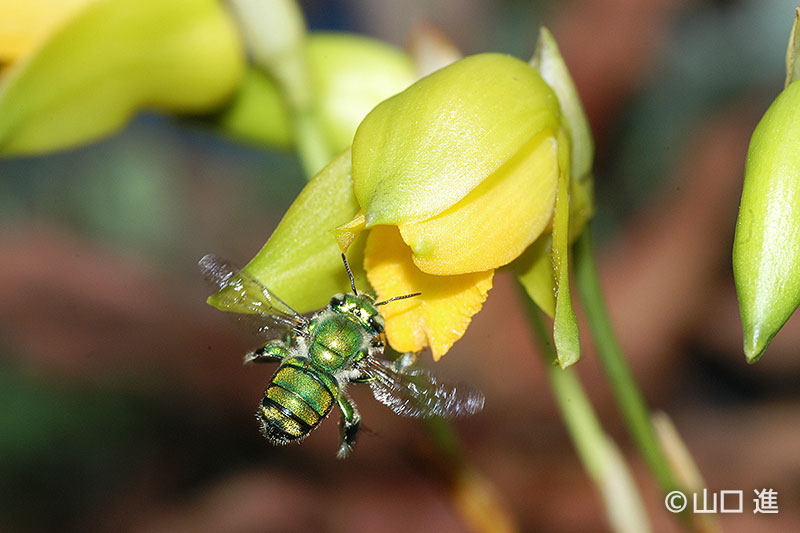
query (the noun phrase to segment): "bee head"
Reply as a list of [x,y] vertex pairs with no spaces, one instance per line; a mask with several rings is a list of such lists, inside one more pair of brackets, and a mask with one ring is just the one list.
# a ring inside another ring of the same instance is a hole
[[366,329],[377,336],[384,331],[384,319],[380,315],[374,304],[374,300],[369,294],[350,294],[338,293],[333,296],[330,301],[328,306],[332,311],[348,315]]

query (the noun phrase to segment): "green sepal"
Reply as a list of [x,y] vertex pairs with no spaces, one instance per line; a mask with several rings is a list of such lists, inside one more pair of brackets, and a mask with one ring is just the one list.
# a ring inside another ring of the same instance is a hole
[[[563,182],[559,181],[559,194],[563,204],[565,196],[569,197],[568,205],[569,215],[567,223],[563,219],[563,213],[558,220],[559,225],[567,224],[568,231],[561,231],[561,226],[557,230],[555,218],[553,233],[542,235],[513,265],[514,271],[531,299],[551,318],[555,318],[559,280],[568,285],[567,270],[560,271],[553,254],[553,237],[558,234],[559,238],[565,234],[569,245],[575,241],[593,215],[594,207],[593,175],[594,143],[589,123],[574,84],[553,37],[546,27],[541,27],[536,50],[530,64],[554,90],[561,106],[564,125],[569,132],[571,141],[570,148],[568,195],[563,195]],[[562,298],[562,309],[557,326],[577,334],[577,326],[572,324],[574,315],[568,295],[564,294]],[[578,344],[576,339],[573,346],[566,340],[569,335],[562,333],[562,352],[567,349],[577,354]],[[560,364],[569,363],[567,358],[558,357]],[[563,172],[559,180],[564,178]]]
[[560,167],[552,234],[553,240],[552,254],[554,271],[556,280],[556,298],[553,335],[559,365],[564,369],[578,361],[580,357],[580,350],[577,320],[572,306],[569,282],[569,230],[570,206],[569,155],[566,149],[568,142],[563,132],[559,136],[559,163]]
[[[539,308],[554,320],[553,336],[559,364],[563,369],[579,361],[580,349],[577,321],[571,302],[569,279],[569,247],[578,234],[574,232],[575,227],[581,232],[587,221],[574,226],[571,212],[571,204],[568,150],[561,148],[559,152],[559,177],[552,233],[541,235],[511,267],[528,295]],[[560,132],[559,139],[559,147],[567,143],[564,132]]]
[[353,171],[355,194],[365,212],[367,227],[378,224],[401,224],[408,221],[425,220],[445,210],[460,200],[537,135],[560,128],[560,114],[557,97],[536,71],[520,60],[500,54],[481,54],[460,60],[418,81],[401,93],[381,103],[370,112],[358,128],[353,143]]
[[518,279],[528,295],[538,307],[552,319],[555,315],[556,300],[555,296],[556,288],[556,282],[554,274],[552,251],[553,238],[551,232],[542,235],[516,260],[512,263],[512,267]]
[[795,10],[795,16],[786,53],[786,73],[785,86],[789,86],[792,82],[800,80],[800,6]]
[[742,196],[733,247],[733,268],[744,333],[744,349],[748,362],[753,363],[759,359],[769,343],[800,303],[800,81],[795,81],[786,87],[770,106],[753,133],[748,150]]
[[[351,291],[350,285],[337,243],[329,231],[353,218],[359,209],[352,191],[350,153],[349,149],[333,160],[310,181],[295,200],[265,245],[243,269],[245,271],[296,310],[302,313],[321,308],[327,304],[332,294]],[[347,256],[358,289],[366,291],[369,287],[363,267],[363,252],[366,239],[359,239],[348,250]],[[247,312],[233,307],[226,303],[236,300],[227,296],[224,289],[208,298],[208,304],[225,311]]]
[[553,36],[547,28],[542,25],[534,55],[530,61],[530,65],[539,72],[543,79],[553,90],[557,96],[565,121],[570,133],[571,142],[571,153],[570,157],[572,178],[582,181],[591,175],[594,157],[594,144],[593,137],[589,123],[573,81]]
[[178,112],[204,112],[219,106],[234,90],[241,78],[244,62],[235,25],[224,6],[216,0],[98,0],[86,4],[61,25],[37,48],[13,65],[0,87],[0,154],[31,154],[69,147],[95,139],[119,129],[135,111],[145,108]]
[[[535,304],[552,319],[555,314],[557,283],[553,263],[552,247],[553,239],[553,234],[549,232],[542,235],[516,260],[511,265],[516,275]],[[583,231],[593,214],[594,203],[592,174],[590,171],[583,185],[578,185],[576,180],[570,181],[569,224],[569,243],[573,244]]]

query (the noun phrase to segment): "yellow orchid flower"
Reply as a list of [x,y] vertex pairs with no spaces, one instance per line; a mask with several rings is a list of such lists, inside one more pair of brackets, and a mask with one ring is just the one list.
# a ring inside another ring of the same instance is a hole
[[[422,292],[421,296],[385,309],[387,340],[400,351],[418,351],[428,346],[437,360],[462,336],[473,315],[479,310],[490,288],[494,270],[513,261],[552,224],[559,183],[568,184],[569,142],[561,123],[561,113],[557,96],[534,68],[512,57],[496,54],[484,54],[467,58],[438,71],[376,107],[360,125],[353,142],[353,189],[363,212],[363,228],[375,227],[368,237],[364,264],[369,280],[381,300],[399,294]],[[352,223],[342,244],[353,237]]]
[[[417,352],[429,346],[435,359],[442,357],[463,333],[487,296],[496,269],[512,263],[530,294],[551,292],[552,308],[537,301],[555,320],[555,338],[562,367],[578,359],[577,328],[568,290],[568,246],[591,212],[591,138],[576,95],[551,36],[545,31],[532,65],[502,54],[483,54],[462,59],[422,79],[375,107],[359,125],[351,150],[340,155],[309,183],[266,245],[244,269],[279,295],[293,294],[292,305],[302,313],[324,304],[331,293],[347,289],[336,245],[327,232],[332,228],[340,249],[347,251],[358,281],[365,275],[380,300],[421,291],[422,295],[383,306],[388,341],[396,350]],[[293,249],[290,258],[281,258],[290,242]],[[571,147],[574,138],[581,139],[578,152]],[[316,279],[314,295],[306,280]],[[224,297],[209,300],[224,307]],[[333,189],[338,200],[330,201]]]

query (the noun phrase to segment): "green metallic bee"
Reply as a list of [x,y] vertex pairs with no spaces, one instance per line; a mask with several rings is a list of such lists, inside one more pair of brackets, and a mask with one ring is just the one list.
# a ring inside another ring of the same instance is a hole
[[419,295],[413,294],[396,297],[376,303],[372,296],[357,292],[351,272],[343,255],[344,264],[351,281],[352,293],[334,295],[326,307],[308,316],[300,314],[256,280],[217,256],[209,253],[198,262],[203,276],[218,290],[225,289],[228,306],[245,312],[257,321],[257,330],[268,342],[244,356],[245,363],[281,362],[268,385],[256,414],[263,434],[272,444],[281,445],[302,440],[328,415],[336,402],[341,410],[339,458],[345,458],[352,450],[360,424],[360,415],[345,389],[349,383],[368,383],[376,399],[388,406],[398,415],[422,418],[435,416],[454,417],[475,414],[484,407],[483,393],[467,386],[442,383],[431,373],[411,366],[415,360],[414,354],[404,354],[395,363],[379,359],[385,350],[384,321],[376,308],[393,301]]

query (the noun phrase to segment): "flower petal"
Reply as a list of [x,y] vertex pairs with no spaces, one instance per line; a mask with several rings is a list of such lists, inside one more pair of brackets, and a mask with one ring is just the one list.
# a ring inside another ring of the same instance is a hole
[[554,207],[558,174],[557,154],[558,148],[555,137],[538,137],[455,205],[433,218],[421,222],[402,224],[400,228],[403,239],[412,249],[414,263],[425,273],[440,275],[450,275],[490,270],[508,264],[519,256],[542,232],[551,221]]
[[479,311],[492,285],[493,270],[453,276],[434,276],[420,271],[413,263],[410,250],[402,240],[397,229],[390,226],[377,226],[371,230],[366,243],[364,263],[368,278],[380,300],[421,291],[420,296],[390,303],[380,309],[386,321],[386,335],[391,346],[396,350],[416,352],[429,345],[434,359],[438,360],[464,333],[473,315]]
[[459,201],[535,137],[547,131],[555,132],[559,128],[560,114],[557,97],[536,71],[521,60],[499,54],[483,54],[463,59],[420,80],[401,93],[383,102],[370,112],[358,128],[353,143],[353,176],[356,196],[365,213],[367,226],[402,223],[430,218],[444,211]]
[[365,229],[365,218],[363,211],[359,211],[353,219],[348,222],[330,230],[334,237],[341,251],[346,252],[350,246]]

